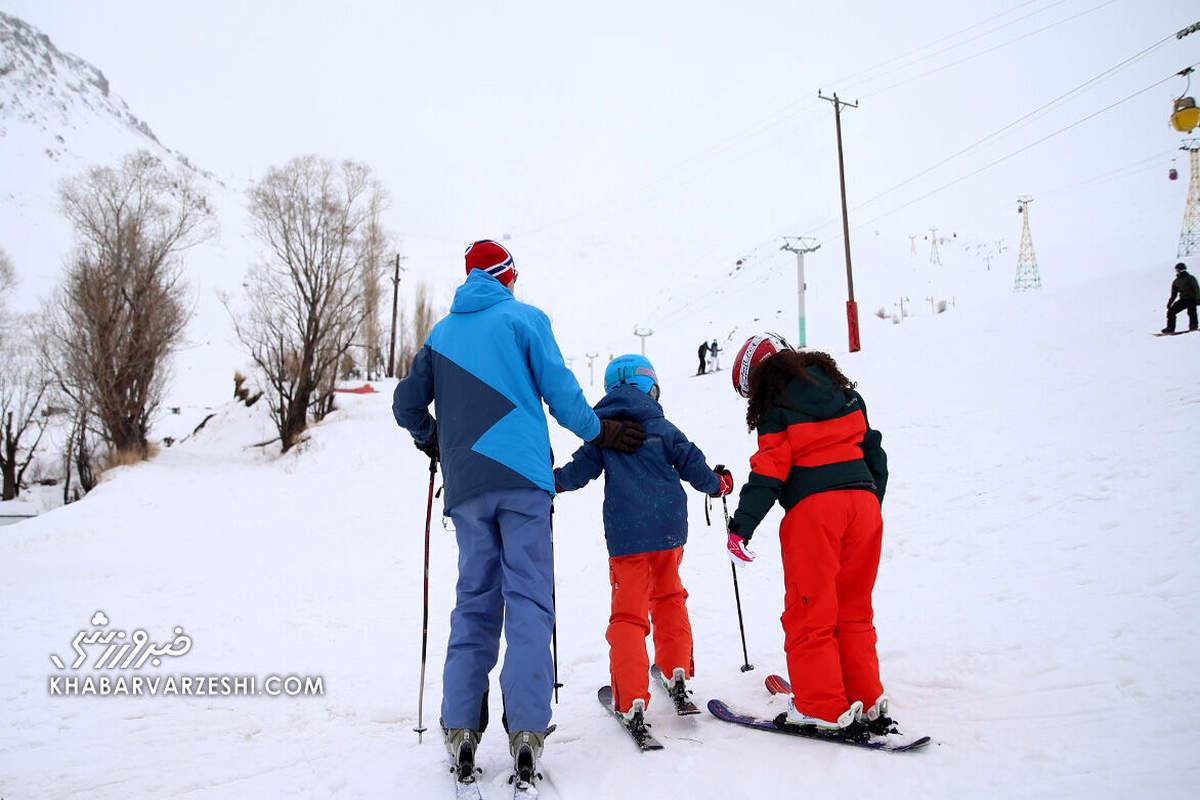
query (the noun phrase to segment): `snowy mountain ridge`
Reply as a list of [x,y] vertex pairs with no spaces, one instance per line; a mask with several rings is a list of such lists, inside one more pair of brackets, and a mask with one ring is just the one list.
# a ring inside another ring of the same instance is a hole
[[46,34],[20,19],[0,11],[0,137],[8,135],[10,127],[25,126],[44,134],[43,155],[52,160],[59,160],[73,153],[86,153],[94,147],[88,136],[91,123],[101,122],[123,128],[131,135],[130,147],[136,145],[169,156],[190,167],[190,162],[180,153],[166,150],[147,122],[133,114],[123,99],[113,93],[108,80],[100,68],[75,55],[60,51]]

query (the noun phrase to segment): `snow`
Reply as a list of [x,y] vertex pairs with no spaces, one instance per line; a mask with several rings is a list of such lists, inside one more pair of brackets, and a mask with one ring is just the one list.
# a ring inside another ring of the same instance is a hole
[[[559,499],[555,519],[561,693],[547,747],[545,797],[770,797],[800,791],[833,798],[883,790],[892,797],[1191,797],[1200,787],[1200,774],[1185,737],[1158,731],[1188,714],[1197,663],[1197,539],[1190,508],[1197,472],[1189,431],[1200,396],[1194,338],[1153,338],[1172,271],[1162,262],[1067,288],[959,300],[946,314],[909,317],[898,325],[864,313],[862,352],[846,354],[832,311],[812,332],[857,381],[890,458],[884,552],[875,598],[883,678],[902,728],[936,740],[923,752],[891,756],[745,731],[705,715],[677,719],[663,695],[654,693],[648,718],[666,751],[640,755],[595,701],[595,688],[607,681],[607,570],[597,485]],[[455,546],[435,512],[431,534],[429,649],[421,743],[416,735],[427,465],[390,418],[390,381],[374,395],[339,395],[337,410],[292,454],[252,445],[273,435],[263,408],[224,404],[201,431],[140,466],[116,470],[85,500],[0,531],[0,601],[5,609],[0,666],[0,794],[6,797],[436,797],[452,791],[437,730],[440,676],[455,574]],[[696,698],[720,697],[736,708],[767,715],[782,708],[761,686],[766,674],[783,671],[777,508],[753,539],[759,560],[739,574],[751,670],[745,673],[720,522],[706,528],[701,497],[691,494],[691,536],[682,569],[696,638]],[[326,692],[320,697],[51,697],[52,654],[64,654],[98,609],[119,629],[143,628],[160,643],[179,625],[194,642],[189,653],[143,674],[321,675]],[[742,482],[754,444],[727,375],[690,378],[702,313],[681,312],[649,341],[669,418]],[[503,797],[508,759],[497,693],[479,757],[485,797]],[[730,286],[723,308],[747,331],[764,298],[790,292],[786,270],[745,294]],[[556,427],[552,438],[560,464],[577,444]]]
[[[845,277],[837,225],[807,262],[808,344],[831,352],[861,388],[890,460],[884,551],[875,598],[883,680],[905,731],[935,738],[924,752],[890,756],[746,731],[704,715],[678,719],[656,689],[648,718],[667,751],[640,755],[594,700],[607,675],[608,583],[598,484],[560,499],[555,517],[560,695],[544,760],[547,798],[784,796],[1003,797],[1192,797],[1200,793],[1200,769],[1174,722],[1186,719],[1200,659],[1194,497],[1200,337],[1157,338],[1174,262],[1134,254],[1173,251],[1183,180],[1166,188],[1158,171],[1100,193],[1106,214],[1069,213],[1078,196],[1035,203],[1031,222],[1045,289],[1017,296],[1011,292],[1021,220],[1006,204],[1007,223],[979,196],[940,198],[929,215],[972,224],[941,246],[942,267],[928,265],[928,240],[910,256],[909,225],[853,231],[854,274],[864,349],[846,353]],[[53,510],[62,487],[33,487],[18,504],[41,515],[0,529],[0,797],[376,798],[449,796],[436,715],[457,555],[452,535],[433,517],[423,742],[417,736],[427,464],[390,418],[391,381],[376,382],[377,394],[338,394],[338,407],[294,452],[279,456],[263,402],[249,409],[231,399],[233,370],[246,368],[218,293],[238,298],[244,270],[261,255],[246,230],[244,188],[198,172],[222,223],[218,237],[184,255],[196,307],[152,438],[175,440],[148,463],[111,470],[84,501]],[[763,328],[795,336],[795,258],[772,241],[734,254],[727,228],[706,226],[701,208],[712,192],[697,191],[693,206],[671,210],[695,235],[671,260],[653,261],[650,235],[626,220],[512,240],[522,273],[517,295],[546,309],[590,401],[608,356],[639,349],[634,325],[655,329],[644,344],[661,377],[666,414],[741,485],[754,444],[726,372],[694,379],[696,344],[718,338],[726,367],[743,339]],[[0,113],[0,234],[22,280],[15,306],[29,309],[53,287],[72,238],[56,207],[56,182],[142,146],[176,159],[116,97],[100,91],[95,68],[46,48],[6,79],[29,78],[24,66],[54,58],[58,72],[30,73],[50,94]],[[682,568],[696,639],[696,696],[766,716],[783,707],[762,688],[767,673],[784,671],[776,509],[752,542],[760,558],[739,575],[751,671],[745,673],[718,506],[706,528],[702,497],[691,494],[691,538]],[[321,675],[325,693],[314,697],[51,697],[52,654],[65,657],[99,610],[112,630],[144,629],[157,644],[188,636],[189,652],[123,675]],[[403,292],[431,274],[444,304],[460,270],[462,242],[413,238]],[[485,797],[504,797],[508,759],[497,691],[479,757]],[[552,424],[554,451],[562,464],[579,442]],[[1070,177],[1048,154],[1045,175]]]

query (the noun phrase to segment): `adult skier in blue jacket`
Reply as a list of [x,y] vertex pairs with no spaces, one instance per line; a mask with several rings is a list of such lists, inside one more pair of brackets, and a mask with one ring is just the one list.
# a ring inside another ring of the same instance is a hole
[[563,492],[578,489],[605,472],[603,519],[609,555],[612,606],[606,638],[610,645],[610,670],[615,707],[633,728],[643,724],[642,716],[650,700],[647,682],[649,663],[645,641],[653,623],[655,663],[669,680],[671,694],[686,698],[686,682],[694,673],[692,633],[686,607],[687,594],[677,574],[687,537],[687,507],[681,480],[716,498],[732,491],[732,477],[726,469],[710,469],[701,450],[665,417],[658,400],[660,389],[653,367],[644,356],[629,353],[610,361],[605,373],[606,395],[594,407],[601,420],[616,418],[637,420],[645,429],[646,443],[632,455],[602,450],[589,443],[577,449],[570,462],[555,471],[556,486]]
[[[483,239],[466,248],[467,279],[457,291],[449,314],[435,325],[394,393],[393,412],[397,423],[411,433],[418,448],[443,465],[446,512],[454,521],[459,549],[459,574],[443,676],[442,723],[452,757],[470,763],[487,721],[488,675],[497,662],[502,625],[508,647],[500,678],[507,729],[518,775],[533,776],[550,718],[553,670],[549,646],[554,619],[550,506],[554,487],[549,439],[542,401],[559,423],[595,446],[635,451],[645,435],[635,422],[597,418],[563,359],[544,312],[515,300],[511,290],[518,274],[510,253],[499,243]],[[432,401],[437,418],[427,411]]]

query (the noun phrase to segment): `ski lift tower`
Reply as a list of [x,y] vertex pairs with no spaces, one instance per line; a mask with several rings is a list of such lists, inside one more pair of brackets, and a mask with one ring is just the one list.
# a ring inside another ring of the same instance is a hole
[[653,329],[647,328],[641,328],[635,325],[634,330],[634,335],[639,337],[641,341],[641,355],[645,355],[645,338],[654,334]]
[[779,249],[797,253],[798,308],[798,348],[806,347],[806,319],[805,300],[806,286],[804,261],[805,254],[816,251],[821,246],[810,237],[784,237],[784,244]]
[[1179,149],[1189,152],[1190,172],[1188,198],[1184,216],[1177,254],[1180,257],[1200,254],[1200,137],[1184,140]]
[[594,386],[594,367],[595,359],[599,356],[599,352],[586,352],[587,362],[588,362],[590,386]]
[[931,247],[930,254],[930,264],[937,265],[941,265],[940,254],[938,248],[937,231],[937,227],[931,227],[930,232]]
[[1017,270],[1014,285],[1014,291],[1025,291],[1041,288],[1041,283],[1029,225],[1029,205],[1034,199],[1030,196],[1023,196],[1018,199],[1018,213],[1023,214],[1024,219],[1018,259]]

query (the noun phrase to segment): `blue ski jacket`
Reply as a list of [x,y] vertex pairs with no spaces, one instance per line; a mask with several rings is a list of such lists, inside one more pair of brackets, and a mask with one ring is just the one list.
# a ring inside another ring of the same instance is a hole
[[686,479],[696,490],[709,494],[719,491],[720,480],[706,462],[704,453],[665,417],[661,405],[635,386],[619,385],[609,392],[595,406],[596,413],[601,419],[618,418],[635,420],[645,428],[646,441],[635,453],[627,454],[586,444],[577,450],[568,464],[554,472],[560,491],[577,490],[605,472],[603,519],[609,555],[614,557],[666,550],[683,546],[687,539],[687,519],[686,496],[680,481]]
[[446,510],[485,491],[519,488],[537,488],[554,493],[553,466],[543,399],[557,421],[587,442],[599,436],[600,422],[561,355],[546,315],[537,308],[517,301],[503,284],[481,270],[472,270],[456,292],[449,314],[433,327],[420,351],[415,355],[409,374],[395,386],[393,416],[419,442],[428,441],[436,426],[427,406],[433,401],[444,481]]

